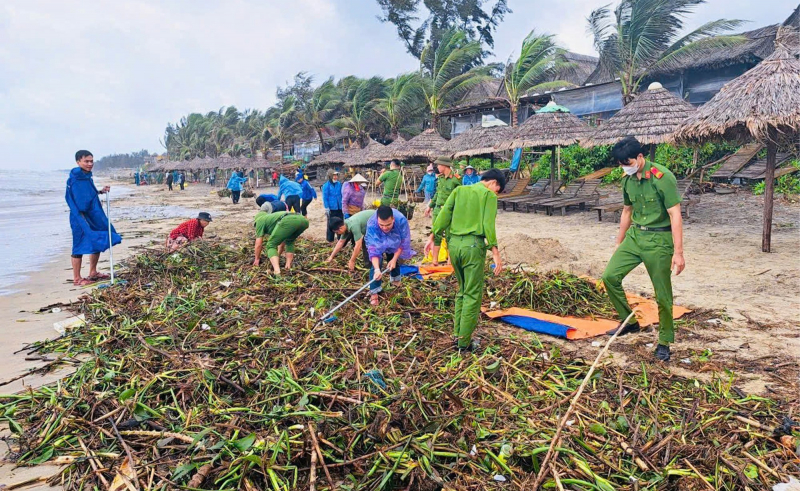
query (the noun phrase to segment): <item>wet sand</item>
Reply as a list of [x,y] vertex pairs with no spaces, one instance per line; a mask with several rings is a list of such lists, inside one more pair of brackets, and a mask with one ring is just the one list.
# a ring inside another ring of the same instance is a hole
[[[800,305],[800,259],[796,256],[800,239],[800,205],[781,201],[776,204],[772,254],[760,253],[762,199],[744,191],[731,196],[703,195],[686,223],[685,243],[686,271],[674,281],[675,303],[710,311],[706,318],[719,319],[688,332],[678,331],[671,368],[675,373],[708,380],[711,376],[708,367],[679,362],[704,348],[713,350],[717,368],[732,368],[740,379],[737,386],[748,392],[769,396],[783,395],[781,379],[796,385],[798,378],[797,362],[800,358]],[[509,266],[518,263],[543,270],[560,269],[598,278],[613,250],[617,224],[597,221],[596,213],[572,212],[566,217],[500,212],[497,219],[499,240]],[[234,241],[251,232],[256,208],[252,197],[233,206],[229,198],[219,198],[208,185],[190,183],[185,191],[167,192],[165,186],[141,186],[111,211],[127,219],[113,220],[125,241],[113,251],[117,262],[152,244],[163,244],[167,232],[182,221],[181,212],[190,218],[200,211],[209,211],[215,219],[206,232],[206,239]],[[72,286],[68,250],[16,287],[20,292],[0,298],[4,342],[0,344],[0,382],[17,377],[46,362],[40,359],[25,360],[25,353],[13,354],[28,343],[57,336],[52,324],[71,316],[66,310],[56,313],[43,307],[73,301],[88,290]],[[619,363],[635,362],[650,353],[645,344],[653,342],[656,333],[652,332],[621,339],[612,350]],[[0,484],[13,484],[34,475],[51,475],[55,468],[16,469],[6,464],[0,466]],[[0,387],[0,393],[10,393],[52,382],[63,374],[53,373],[44,376],[32,375]],[[324,212],[321,202],[316,199],[308,209],[312,225],[304,236],[324,240]],[[653,293],[642,265],[625,280],[625,286],[636,293]],[[429,220],[423,217],[420,205],[411,222],[417,250],[421,252]],[[567,343],[547,338],[580,356],[592,356],[596,349],[589,342]],[[774,376],[764,371],[765,367],[788,361],[789,366]],[[520,335],[528,334],[482,321],[480,329],[500,329]],[[108,272],[108,253],[103,253],[100,262],[100,271]],[[275,189],[262,187],[258,192],[270,192]],[[616,196],[614,188],[606,190],[609,195]],[[29,486],[24,489],[53,489]],[[797,404],[797,395],[788,401]]]

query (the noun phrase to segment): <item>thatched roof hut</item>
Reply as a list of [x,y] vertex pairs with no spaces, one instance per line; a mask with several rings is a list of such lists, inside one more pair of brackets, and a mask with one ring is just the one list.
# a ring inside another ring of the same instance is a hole
[[370,153],[369,157],[372,162],[376,163],[391,160],[394,152],[400,148],[407,141],[403,137],[398,135],[396,139],[387,145],[379,147],[374,146]]
[[432,160],[447,153],[446,148],[448,141],[439,135],[434,128],[429,128],[418,135],[403,143],[391,152],[391,158],[402,159],[425,159]]
[[795,141],[800,133],[800,61],[794,55],[800,36],[795,28],[784,26],[779,29],[775,42],[776,47],[771,55],[755,67],[725,85],[712,99],[686,120],[676,133],[676,141],[687,143],[700,143],[710,140],[733,140],[742,142],[752,138],[765,142],[767,146],[767,159],[765,175],[765,201],[763,221],[762,248],[764,252],[770,252],[775,161],[778,147],[782,141]]
[[346,156],[347,160],[344,164],[345,167],[352,167],[363,166],[375,163],[381,159],[376,156],[382,153],[386,148],[386,146],[369,137],[367,145],[363,148],[355,151]]
[[686,118],[696,111],[694,106],[673,94],[658,83],[652,83],[648,89],[609,119],[603,123],[585,139],[581,142],[582,146],[588,147],[613,144],[627,136],[634,136],[643,144],[649,145],[672,142],[674,132]]
[[565,108],[555,105],[553,101],[530,117],[513,131],[510,137],[498,143],[498,150],[529,147],[544,147],[567,146],[575,143],[586,137],[591,131],[587,124],[572,114]]
[[448,142],[445,149],[447,154],[456,158],[472,156],[493,153],[499,150],[497,146],[504,141],[511,139],[514,133],[513,129],[507,126],[495,126],[489,127],[475,126],[457,136]]

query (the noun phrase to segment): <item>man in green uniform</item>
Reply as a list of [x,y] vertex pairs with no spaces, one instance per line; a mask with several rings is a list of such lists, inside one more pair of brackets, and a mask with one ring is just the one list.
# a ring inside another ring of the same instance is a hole
[[330,221],[330,231],[341,236],[326,262],[331,263],[336,256],[350,240],[354,240],[354,249],[348,264],[349,271],[354,271],[355,267],[356,261],[363,248],[363,239],[366,233],[368,220],[377,212],[373,209],[368,209],[355,214],[346,219],[338,217],[332,217]]
[[400,162],[394,159],[389,165],[389,169],[383,171],[379,177],[379,181],[383,184],[383,194],[381,200],[381,205],[390,206],[398,200],[402,185],[400,167]]
[[[659,340],[654,356],[663,362],[670,359],[670,343],[674,342],[673,301],[671,274],[679,275],[684,269],[682,220],[680,207],[681,197],[678,192],[676,178],[666,167],[645,160],[643,147],[634,137],[625,137],[612,148],[612,158],[621,165],[625,174],[622,183],[624,206],[621,217],[616,249],[601,277],[611,301],[623,321],[632,312],[621,284],[625,276],[639,264],[644,263],[654,288],[659,316]],[[618,328],[621,335],[641,331],[637,321]],[[608,332],[613,335],[617,329]]]
[[[440,211],[455,188],[461,185],[461,179],[453,172],[453,163],[451,159],[444,157],[439,157],[434,163],[437,167],[439,173],[436,190],[425,212],[426,217],[433,215],[433,222],[435,222]],[[438,266],[439,251],[446,229],[436,233],[431,232],[429,243],[431,244],[430,249],[426,246],[425,255],[430,250],[432,253],[432,265]]]
[[267,255],[276,275],[281,275],[281,270],[279,260],[280,256],[284,254],[284,248],[286,259],[285,268],[290,270],[295,252],[295,241],[309,226],[309,221],[301,215],[284,211],[274,213],[258,212],[254,224],[256,233],[254,266],[260,266],[260,258],[263,246],[264,237],[269,236],[267,243]]
[[446,231],[451,261],[459,284],[459,289],[455,299],[454,330],[458,350],[473,349],[472,336],[478,321],[483,293],[485,261],[487,248],[491,249],[495,265],[495,275],[499,275],[503,267],[498,248],[495,226],[497,207],[497,194],[503,191],[505,184],[504,174],[495,168],[483,173],[480,183],[455,189],[449,196],[433,224],[433,235],[427,242],[432,243],[436,234]]

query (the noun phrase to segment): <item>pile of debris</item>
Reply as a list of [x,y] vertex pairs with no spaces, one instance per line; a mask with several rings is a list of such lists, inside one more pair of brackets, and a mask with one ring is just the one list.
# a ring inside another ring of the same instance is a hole
[[[69,489],[107,488],[115,483],[142,489],[416,489],[529,489],[539,473],[546,473],[545,488],[594,490],[637,489],[765,489],[799,471],[791,424],[782,420],[777,402],[732,391],[732,378],[724,373],[709,384],[674,376],[666,369],[645,363],[628,369],[609,362],[596,369],[565,427],[554,457],[544,470],[540,468],[560,420],[590,367],[587,361],[563,357],[558,347],[541,343],[535,335],[499,336],[484,328],[479,352],[460,354],[452,348],[451,325],[455,280],[409,281],[388,292],[379,308],[358,300],[339,310],[337,321],[317,325],[321,314],[354,291],[366,279],[364,270],[354,276],[341,265],[324,264],[328,246],[300,240],[297,269],[277,279],[264,268],[253,268],[249,245],[198,244],[169,255],[153,251],[133,258],[122,276],[127,284],[95,291],[78,305],[88,324],[57,339],[30,347],[30,351],[86,360],[59,384],[0,398],[0,417],[13,431],[11,459],[22,465],[49,462],[68,464],[51,480]],[[604,295],[591,282],[563,273],[539,274],[516,271],[489,280],[487,301],[563,315],[613,315]]]

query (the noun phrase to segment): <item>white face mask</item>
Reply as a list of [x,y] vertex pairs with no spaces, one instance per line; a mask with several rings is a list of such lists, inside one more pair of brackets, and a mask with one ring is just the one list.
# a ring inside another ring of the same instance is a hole
[[631,176],[637,173],[639,169],[639,165],[628,166],[622,165],[624,166],[621,166],[623,170],[626,175]]

